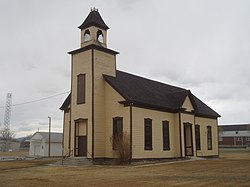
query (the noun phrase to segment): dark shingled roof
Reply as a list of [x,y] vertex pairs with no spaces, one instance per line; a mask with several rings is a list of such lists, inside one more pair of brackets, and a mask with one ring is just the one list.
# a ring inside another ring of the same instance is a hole
[[218,126],[220,127],[224,130],[222,131],[250,131],[250,124],[243,124],[239,125],[222,125]]
[[196,116],[205,117],[216,118],[221,116],[196,97],[188,90],[181,88],[169,85],[159,82],[151,80],[141,77],[120,71],[116,71],[116,77],[109,76],[104,74],[104,79],[121,95],[127,100],[121,103],[128,104],[133,103],[133,105],[138,106],[145,108],[149,108],[162,111],[176,112],[180,111],[181,108],[187,96],[189,97],[192,104],[194,108],[194,112]]
[[[213,118],[215,119],[221,116],[213,110],[199,99],[190,92],[192,91],[159,82],[148,79],[131,74],[124,72],[120,71],[116,71],[116,77],[105,75],[103,75],[105,81],[109,83],[125,100],[120,102],[126,105],[132,104],[139,107],[168,112],[176,112],[185,110],[181,108],[184,102],[186,97],[188,96],[193,106],[195,116]],[[67,110],[70,103],[70,94],[59,109],[63,110]]]
[[93,9],[95,10],[91,10],[91,11],[85,20],[78,28],[82,30],[86,28],[91,26],[95,26],[105,30],[108,30],[109,28],[105,23],[102,18],[98,11],[99,10]]

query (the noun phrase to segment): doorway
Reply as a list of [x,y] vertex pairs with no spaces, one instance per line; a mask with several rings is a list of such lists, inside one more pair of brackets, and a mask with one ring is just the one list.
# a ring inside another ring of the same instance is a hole
[[81,119],[75,121],[75,147],[74,151],[75,153],[75,157],[87,156],[87,120]]
[[78,156],[87,156],[87,136],[79,136],[78,139]]
[[190,123],[184,123],[184,140],[185,152],[185,156],[193,156],[193,143],[192,128],[192,124]]

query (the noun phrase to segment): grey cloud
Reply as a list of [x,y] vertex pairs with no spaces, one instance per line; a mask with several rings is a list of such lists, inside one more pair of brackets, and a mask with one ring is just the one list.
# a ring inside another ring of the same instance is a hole
[[[196,0],[191,3],[185,0],[173,1],[126,0],[110,1],[104,1],[98,0],[95,5],[110,28],[108,32],[108,47],[121,52],[117,57],[118,69],[170,84],[190,89],[196,95],[222,115],[221,123],[250,121],[249,113],[250,87],[249,63],[250,59],[250,38],[249,11],[250,1],[230,1],[226,0],[210,1],[202,1]],[[67,52],[79,47],[80,39],[80,32],[77,28],[93,6],[93,0],[76,0],[73,4],[68,1],[60,1],[60,8],[58,8],[58,1],[38,1],[0,1],[0,21],[2,25],[0,32],[1,49],[0,62],[1,66],[0,83],[1,87],[0,100],[1,105],[5,105],[6,92],[13,92],[13,103],[20,103],[38,99],[70,90],[70,57]],[[58,109],[67,95],[66,94],[52,99],[30,104],[13,107],[11,120],[14,131],[18,132],[18,136],[25,135],[28,131],[33,132],[39,128],[46,131],[47,116],[51,115],[53,119],[53,127],[58,130],[62,129],[62,112]],[[0,109],[0,116],[4,117],[4,109]]]
[[26,126],[22,126],[18,128],[18,132],[21,131],[30,131],[31,129],[31,127]]
[[132,9],[133,5],[137,3],[142,3],[146,1],[147,0],[119,0],[117,1],[119,6],[119,7],[125,10],[129,10]]
[[48,123],[44,122],[43,123],[41,122],[37,123],[40,125],[38,126],[48,126]]
[[26,68],[29,72],[30,71],[34,70],[38,68],[36,65],[29,63],[30,64],[26,64]]

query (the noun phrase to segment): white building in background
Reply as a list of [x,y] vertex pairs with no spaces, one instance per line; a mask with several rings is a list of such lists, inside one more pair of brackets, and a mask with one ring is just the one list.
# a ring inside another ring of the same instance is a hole
[[[49,133],[47,132],[38,132],[34,133],[30,140],[30,143],[29,156],[40,156],[45,157],[49,156]],[[62,154],[62,140],[63,134],[61,133],[53,133],[55,132],[51,133],[50,144],[50,156],[61,156]]]

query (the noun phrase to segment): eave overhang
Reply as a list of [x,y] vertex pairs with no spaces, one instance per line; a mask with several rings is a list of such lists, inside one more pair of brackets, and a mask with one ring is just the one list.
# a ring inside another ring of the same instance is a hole
[[120,53],[113,50],[100,46],[93,44],[89,44],[91,45],[88,45],[84,47],[68,52],[68,54],[74,55],[75,54],[82,53],[80,52],[86,51],[92,49],[94,49],[104,52],[114,55],[116,55]]

